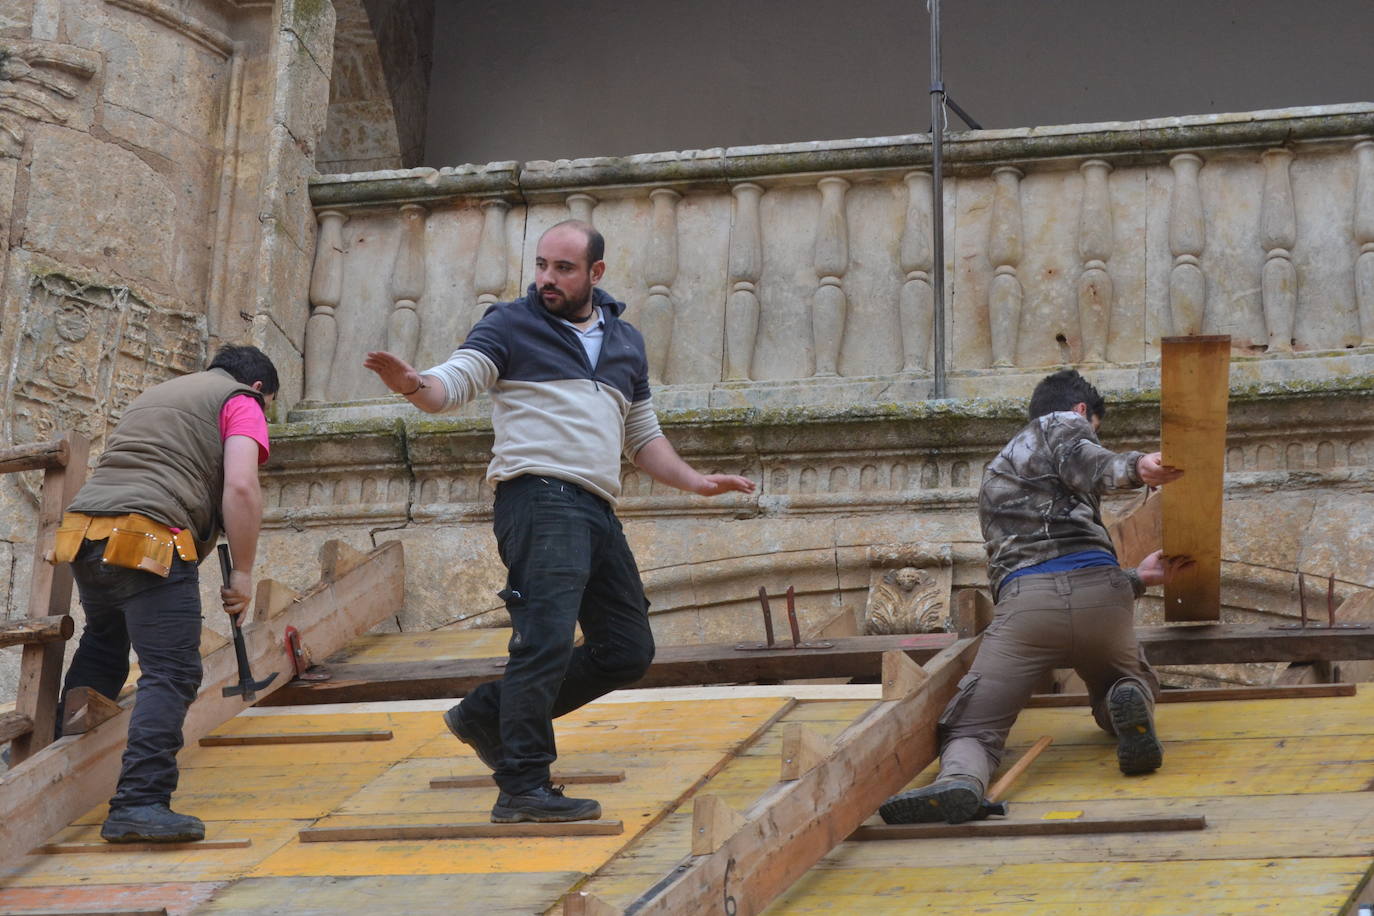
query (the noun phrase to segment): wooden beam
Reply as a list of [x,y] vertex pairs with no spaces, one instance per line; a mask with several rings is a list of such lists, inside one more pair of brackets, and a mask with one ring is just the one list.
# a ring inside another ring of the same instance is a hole
[[935,657],[926,668],[931,677],[915,692],[899,700],[877,703],[838,737],[830,757],[796,781],[775,783],[744,815],[746,823],[713,854],[689,858],[627,908],[625,913],[654,914],[711,913],[724,909],[742,916],[757,914],[871,815],[884,800],[904,786],[937,755],[936,721],[974,659],[981,637],[959,641]]
[[[660,647],[649,671],[636,687],[696,686],[812,678],[880,678],[884,651],[899,649],[917,663],[924,663],[956,640],[955,634],[934,634],[833,638],[831,649],[738,651],[735,643]],[[1374,659],[1374,625],[1366,629],[1280,629],[1230,625],[1137,628],[1137,637],[1152,665],[1178,665]],[[501,677],[506,657],[390,663],[330,662],[325,665],[333,679],[321,682],[293,682],[259,701],[258,706],[300,705],[461,697],[482,683]]]
[[[1356,685],[1352,683],[1332,684],[1304,684],[1300,685],[1174,689],[1161,691],[1158,703],[1171,703],[1298,698],[1352,696],[1356,694]],[[1030,697],[1027,707],[1072,707],[1089,705],[1089,695],[1085,693],[1066,694],[1038,694]]]
[[64,437],[46,442],[32,443],[0,448],[0,474],[32,470],[67,467],[70,461],[71,449],[65,437]]
[[584,820],[580,821],[545,823],[528,822],[508,823],[473,822],[426,824],[405,824],[353,826],[318,826],[301,829],[298,835],[300,842],[393,841],[483,838],[601,836],[624,834],[623,822],[619,820]]
[[36,645],[52,642],[61,642],[69,640],[74,630],[74,620],[69,614],[30,618],[22,618],[0,622],[0,647],[15,645]]
[[928,838],[1018,837],[1202,830],[1206,827],[1205,816],[1182,816],[1176,815],[1132,818],[1088,818],[1027,821],[995,820],[972,821],[956,825],[942,824],[867,825],[859,828],[847,839],[855,841],[900,840]]
[[1167,555],[1188,555],[1195,561],[1192,567],[1176,576],[1165,588],[1165,621],[1212,621],[1220,619],[1221,541],[1229,376],[1230,338],[1226,336],[1165,337],[1161,342],[1161,449],[1165,463],[1185,470],[1182,478],[1163,487],[1163,549]]
[[393,739],[393,732],[389,729],[346,729],[326,732],[300,733],[279,732],[263,733],[246,733],[206,736],[199,739],[199,746],[207,747],[274,745],[361,742],[384,741]]
[[[554,771],[549,778],[552,783],[563,785],[584,784],[606,784],[622,782],[626,779],[624,769],[614,771]],[[431,778],[429,786],[432,789],[449,789],[486,788],[495,786],[494,777],[490,774],[473,774],[469,775]]]
[[[8,865],[111,795],[116,785],[133,696],[122,700],[123,712],[81,736],[65,737],[0,777],[0,869]],[[276,670],[280,676],[262,692],[269,694],[292,675],[291,662],[282,648],[281,627],[294,626],[309,645],[323,655],[335,651],[399,609],[404,599],[404,557],[401,543],[393,540],[370,552],[368,562],[320,589],[268,625],[251,624],[243,628],[251,669],[258,679]],[[203,685],[187,716],[182,732],[187,743],[193,743],[246,707],[241,697],[223,697],[221,688],[238,683],[237,665],[232,645],[205,657]]]
[[0,714],[0,743],[8,742],[21,735],[27,734],[32,728],[32,720],[27,716],[19,712],[11,711]]

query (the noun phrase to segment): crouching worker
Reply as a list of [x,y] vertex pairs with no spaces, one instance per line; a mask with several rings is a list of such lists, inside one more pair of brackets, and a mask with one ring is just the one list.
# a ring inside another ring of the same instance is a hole
[[141,668],[119,780],[100,834],[108,842],[190,842],[205,837],[201,820],[171,811],[169,802],[178,782],[177,754],[183,745],[182,725],[203,678],[199,649],[202,624],[198,562],[210,554],[223,529],[229,542],[235,569],[220,594],[226,614],[237,615],[249,606],[262,505],[256,469],[269,453],[265,410],[279,388],[278,375],[270,359],[255,347],[224,346],[206,370],[159,383],[133,400],[112,432],[91,476],[67,509],[56,539],[55,561],[70,562],[87,623],[63,684],[63,693],[84,685],[114,700],[128,677],[131,645]]
[[987,467],[980,488],[979,516],[989,562],[989,583],[998,604],[974,662],[940,719],[941,775],[929,786],[896,795],[879,808],[887,823],[963,822],[978,814],[990,777],[1000,763],[1009,731],[1037,685],[1053,668],[1072,667],[1087,685],[1096,723],[1116,738],[1119,767],[1124,774],[1146,774],[1161,766],[1163,753],[1151,718],[1160,683],[1139,649],[1134,630],[1134,601],[1148,586],[1166,583],[1192,560],[1153,553],[1134,570],[1121,570],[1098,510],[1104,491],[1163,485],[1179,478],[1183,471],[1162,464],[1160,453],[1113,453],[1099,444],[1096,432],[1107,409],[1101,394],[1074,370],[1062,370],[1039,382],[1030,400],[1030,421]]

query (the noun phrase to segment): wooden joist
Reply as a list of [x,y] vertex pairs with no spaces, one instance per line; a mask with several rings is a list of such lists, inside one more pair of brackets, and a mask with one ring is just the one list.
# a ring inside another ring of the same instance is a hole
[[[61,738],[0,777],[0,868],[39,845],[94,806],[108,798],[116,785],[133,696],[121,701],[122,712],[82,735]],[[401,542],[389,542],[367,554],[366,561],[335,581],[320,584],[269,623],[251,623],[243,627],[250,665],[256,679],[278,671],[279,678],[262,692],[268,693],[293,675],[292,663],[283,648],[282,631],[287,625],[297,628],[303,641],[323,654],[334,651],[398,610],[404,599],[404,562]],[[204,678],[198,697],[189,709],[183,730],[186,743],[192,744],[246,707],[241,697],[223,697],[222,688],[239,682],[233,646],[227,646],[203,658]]]
[[29,645],[38,645],[51,642],[64,642],[70,638],[74,630],[74,620],[69,614],[42,617],[22,618],[0,622],[0,647],[24,644]]
[[1027,821],[999,820],[990,819],[959,824],[924,824],[868,825],[858,828],[848,839],[853,841],[904,840],[930,838],[1017,837],[1202,830],[1206,827],[1205,815],[1173,815],[1126,818],[1080,818]]
[[298,835],[300,842],[389,841],[527,837],[563,837],[620,835],[625,831],[621,820],[585,820],[554,823],[538,823],[530,822],[508,823],[473,822],[424,824],[383,824],[359,826],[317,826],[301,829]]
[[[636,687],[693,686],[811,678],[878,678],[883,676],[882,653],[897,649],[921,664],[955,641],[955,634],[923,634],[917,635],[837,637],[827,640],[834,645],[829,649],[739,651],[734,644],[660,647],[649,671]],[[1136,631],[1150,663],[1158,666],[1264,662],[1336,661],[1374,659],[1374,629],[1276,629],[1258,626],[1215,625],[1188,627],[1142,627]],[[325,662],[333,678],[320,682],[293,681],[257,705],[295,705],[447,698],[465,695],[481,683],[501,677],[506,660],[502,657],[391,663]]]
[[902,788],[937,755],[935,721],[972,663],[981,637],[956,641],[927,665],[928,678],[903,698],[877,703],[839,736],[828,756],[796,780],[777,783],[743,814],[743,824],[713,852],[688,858],[627,908],[626,914],[665,914],[727,912],[745,916],[758,913],[870,816],[885,799]]

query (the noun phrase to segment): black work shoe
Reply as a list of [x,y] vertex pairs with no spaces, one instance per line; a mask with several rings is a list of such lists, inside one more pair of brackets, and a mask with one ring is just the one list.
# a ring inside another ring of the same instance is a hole
[[889,824],[945,823],[958,824],[972,819],[979,811],[982,801],[982,791],[975,779],[961,776],[952,776],[938,779],[930,785],[894,796],[878,808],[883,821]]
[[456,738],[473,749],[478,757],[486,766],[494,771],[499,767],[504,755],[499,735],[493,736],[490,731],[479,724],[474,723],[461,713],[461,704],[452,707],[444,714],[443,719],[447,727]]
[[1155,733],[1149,699],[1143,688],[1134,680],[1122,680],[1112,687],[1108,700],[1108,711],[1114,730],[1118,737],[1117,757],[1121,773],[1128,775],[1136,775],[1156,771],[1162,764],[1163,748]]
[[564,796],[562,787],[546,784],[531,790],[528,794],[513,795],[501,791],[491,813],[491,823],[538,822],[559,822],[600,819],[601,813],[600,803],[592,799],[569,798]]
[[205,829],[203,822],[196,817],[173,812],[166,804],[150,804],[111,809],[101,828],[101,838],[111,843],[155,842],[170,843],[199,841],[204,839]]

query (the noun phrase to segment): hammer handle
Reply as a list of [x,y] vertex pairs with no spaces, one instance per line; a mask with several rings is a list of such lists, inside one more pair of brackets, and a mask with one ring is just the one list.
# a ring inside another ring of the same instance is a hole
[[988,802],[995,802],[1008,791],[1011,786],[1030,765],[1052,742],[1052,736],[1043,736],[999,779],[987,793],[986,798]]

